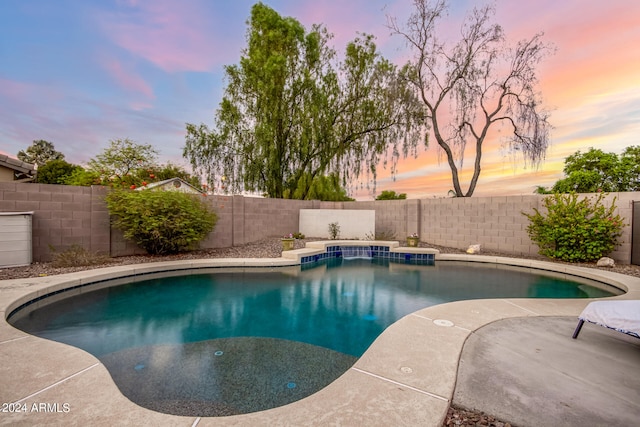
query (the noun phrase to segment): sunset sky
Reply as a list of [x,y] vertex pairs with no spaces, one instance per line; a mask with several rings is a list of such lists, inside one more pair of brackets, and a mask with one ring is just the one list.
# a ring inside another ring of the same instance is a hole
[[[188,165],[182,157],[186,122],[211,125],[224,88],[223,66],[237,63],[245,43],[246,25],[254,1],[175,0],[1,0],[0,5],[0,153],[14,156],[40,138],[52,142],[72,163],[83,164],[107,147],[110,139],[125,138],[154,146],[160,153],[160,161]],[[563,160],[570,154],[593,147],[619,154],[627,146],[640,144],[640,0],[522,0],[497,0],[495,21],[502,25],[511,43],[543,31],[556,53],[539,66],[540,89],[545,106],[551,110],[551,145],[541,166],[536,170],[507,155],[496,142],[487,141],[483,158],[483,170],[475,195],[531,194],[537,185],[549,186],[562,176]],[[412,11],[412,0],[272,0],[263,2],[283,15],[295,17],[308,29],[315,23],[322,23],[334,34],[333,47],[339,52],[360,32],[374,34],[381,54],[400,65],[411,55],[400,38],[388,34],[386,15],[392,15],[403,23]],[[389,189],[407,193],[409,198],[445,196],[452,187],[449,170],[434,144],[420,151],[418,159],[401,160],[395,182],[383,171],[378,182],[378,191]],[[463,13],[481,2],[473,0],[452,0],[449,17],[455,36]],[[358,199],[371,199],[371,195],[364,192],[355,194]],[[468,156],[465,165],[473,163]]]

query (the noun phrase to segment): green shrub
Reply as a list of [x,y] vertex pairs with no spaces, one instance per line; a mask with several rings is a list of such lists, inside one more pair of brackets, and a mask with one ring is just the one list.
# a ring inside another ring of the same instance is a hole
[[618,215],[614,215],[615,209],[615,197],[610,207],[602,205],[604,193],[578,200],[578,194],[555,194],[544,198],[543,204],[547,210],[545,216],[535,209],[535,214],[522,213],[531,221],[527,231],[530,237],[540,248],[539,253],[549,257],[571,262],[594,261],[614,250],[622,233],[623,219]]
[[115,190],[106,195],[106,203],[112,218],[112,222],[115,227],[123,231],[125,237],[135,242],[151,254],[169,254],[184,251],[192,248],[212,231],[217,220],[217,216],[198,196],[174,191],[141,191]]

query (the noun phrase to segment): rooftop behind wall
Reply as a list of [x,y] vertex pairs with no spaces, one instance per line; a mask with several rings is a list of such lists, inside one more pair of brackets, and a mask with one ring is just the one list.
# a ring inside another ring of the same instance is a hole
[[[465,249],[471,244],[480,243],[483,249],[523,255],[536,254],[538,249],[530,240],[526,232],[528,221],[521,212],[533,213],[533,208],[541,208],[543,195],[513,196],[349,202],[330,202],[270,199],[235,196],[210,196],[206,198],[218,215],[218,221],[214,230],[201,244],[202,249],[236,246],[259,240],[265,237],[280,236],[299,231],[299,209],[336,209],[375,210],[376,233],[384,233],[402,241],[411,233],[418,233],[421,240],[432,244]],[[88,250],[118,256],[144,252],[135,245],[123,239],[121,231],[111,229],[107,210],[103,198],[107,190],[101,187],[85,187],[24,183],[0,183],[0,212],[33,211],[33,261],[47,261],[51,259],[50,246],[62,251],[75,243]],[[609,203],[616,197],[617,212],[631,224],[631,202],[640,199],[640,193],[614,193],[606,196]],[[620,239],[622,243],[611,255],[617,262],[629,264],[631,257],[631,226],[626,226]]]

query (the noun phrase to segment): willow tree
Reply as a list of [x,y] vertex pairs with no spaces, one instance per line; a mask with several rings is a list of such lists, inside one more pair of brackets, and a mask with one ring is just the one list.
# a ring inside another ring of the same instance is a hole
[[348,45],[342,61],[328,44],[332,37],[324,27],[315,24],[309,32],[295,19],[281,16],[271,8],[259,3],[253,6],[247,32],[247,47],[243,50],[239,64],[225,67],[227,84],[222,101],[216,113],[214,126],[188,124],[184,156],[189,159],[194,171],[204,176],[213,188],[221,186],[227,191],[259,191],[276,198],[306,198],[317,177],[338,174],[343,183],[351,182],[364,173],[373,184],[380,161],[394,172],[400,154],[414,153],[420,139],[421,105],[393,65],[378,54],[372,36],[362,34]]
[[[464,19],[458,42],[446,42],[440,39],[441,35],[451,33],[450,28],[439,25],[446,12],[447,6],[445,1],[414,0],[414,11],[404,26],[399,25],[395,18],[389,18],[388,25],[392,32],[404,38],[413,53],[413,59],[405,66],[413,87],[426,108],[426,124],[430,129],[430,133],[444,152],[451,170],[455,197],[471,196],[475,190],[481,170],[482,148],[490,129],[498,124],[504,125],[505,144],[511,151],[522,153],[525,161],[537,165],[544,157],[548,146],[549,130],[548,115],[542,108],[536,88],[537,80],[536,67],[551,47],[543,42],[541,33],[511,46],[507,44],[502,27],[490,21],[496,10],[491,6],[473,9]],[[463,165],[465,150],[470,142],[476,151],[472,177],[467,192],[463,191],[460,183],[459,170]]]

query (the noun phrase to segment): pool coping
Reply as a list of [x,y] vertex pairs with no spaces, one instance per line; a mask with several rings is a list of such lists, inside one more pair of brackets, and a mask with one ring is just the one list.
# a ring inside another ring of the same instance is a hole
[[[6,316],[17,307],[29,300],[48,293],[88,283],[142,274],[203,268],[275,268],[299,265],[299,261],[285,258],[243,258],[239,259],[206,259],[152,263],[104,268],[54,276],[0,281],[0,402],[12,410],[0,413],[0,424],[113,424],[208,425],[325,425],[329,424],[348,425],[377,424],[441,426],[454,392],[459,360],[465,340],[479,328],[502,319],[537,316],[577,316],[592,299],[532,299],[514,298],[460,301],[432,306],[407,315],[390,326],[381,334],[354,366],[330,385],[311,396],[288,405],[260,412],[227,417],[190,417],[161,414],[141,407],[131,402],[120,393],[105,367],[94,356],[74,347],[32,336],[14,328],[6,322]],[[543,261],[478,255],[436,254],[436,260],[474,262],[539,269],[611,283],[627,293],[608,299],[640,299],[640,278],[602,270]]]

